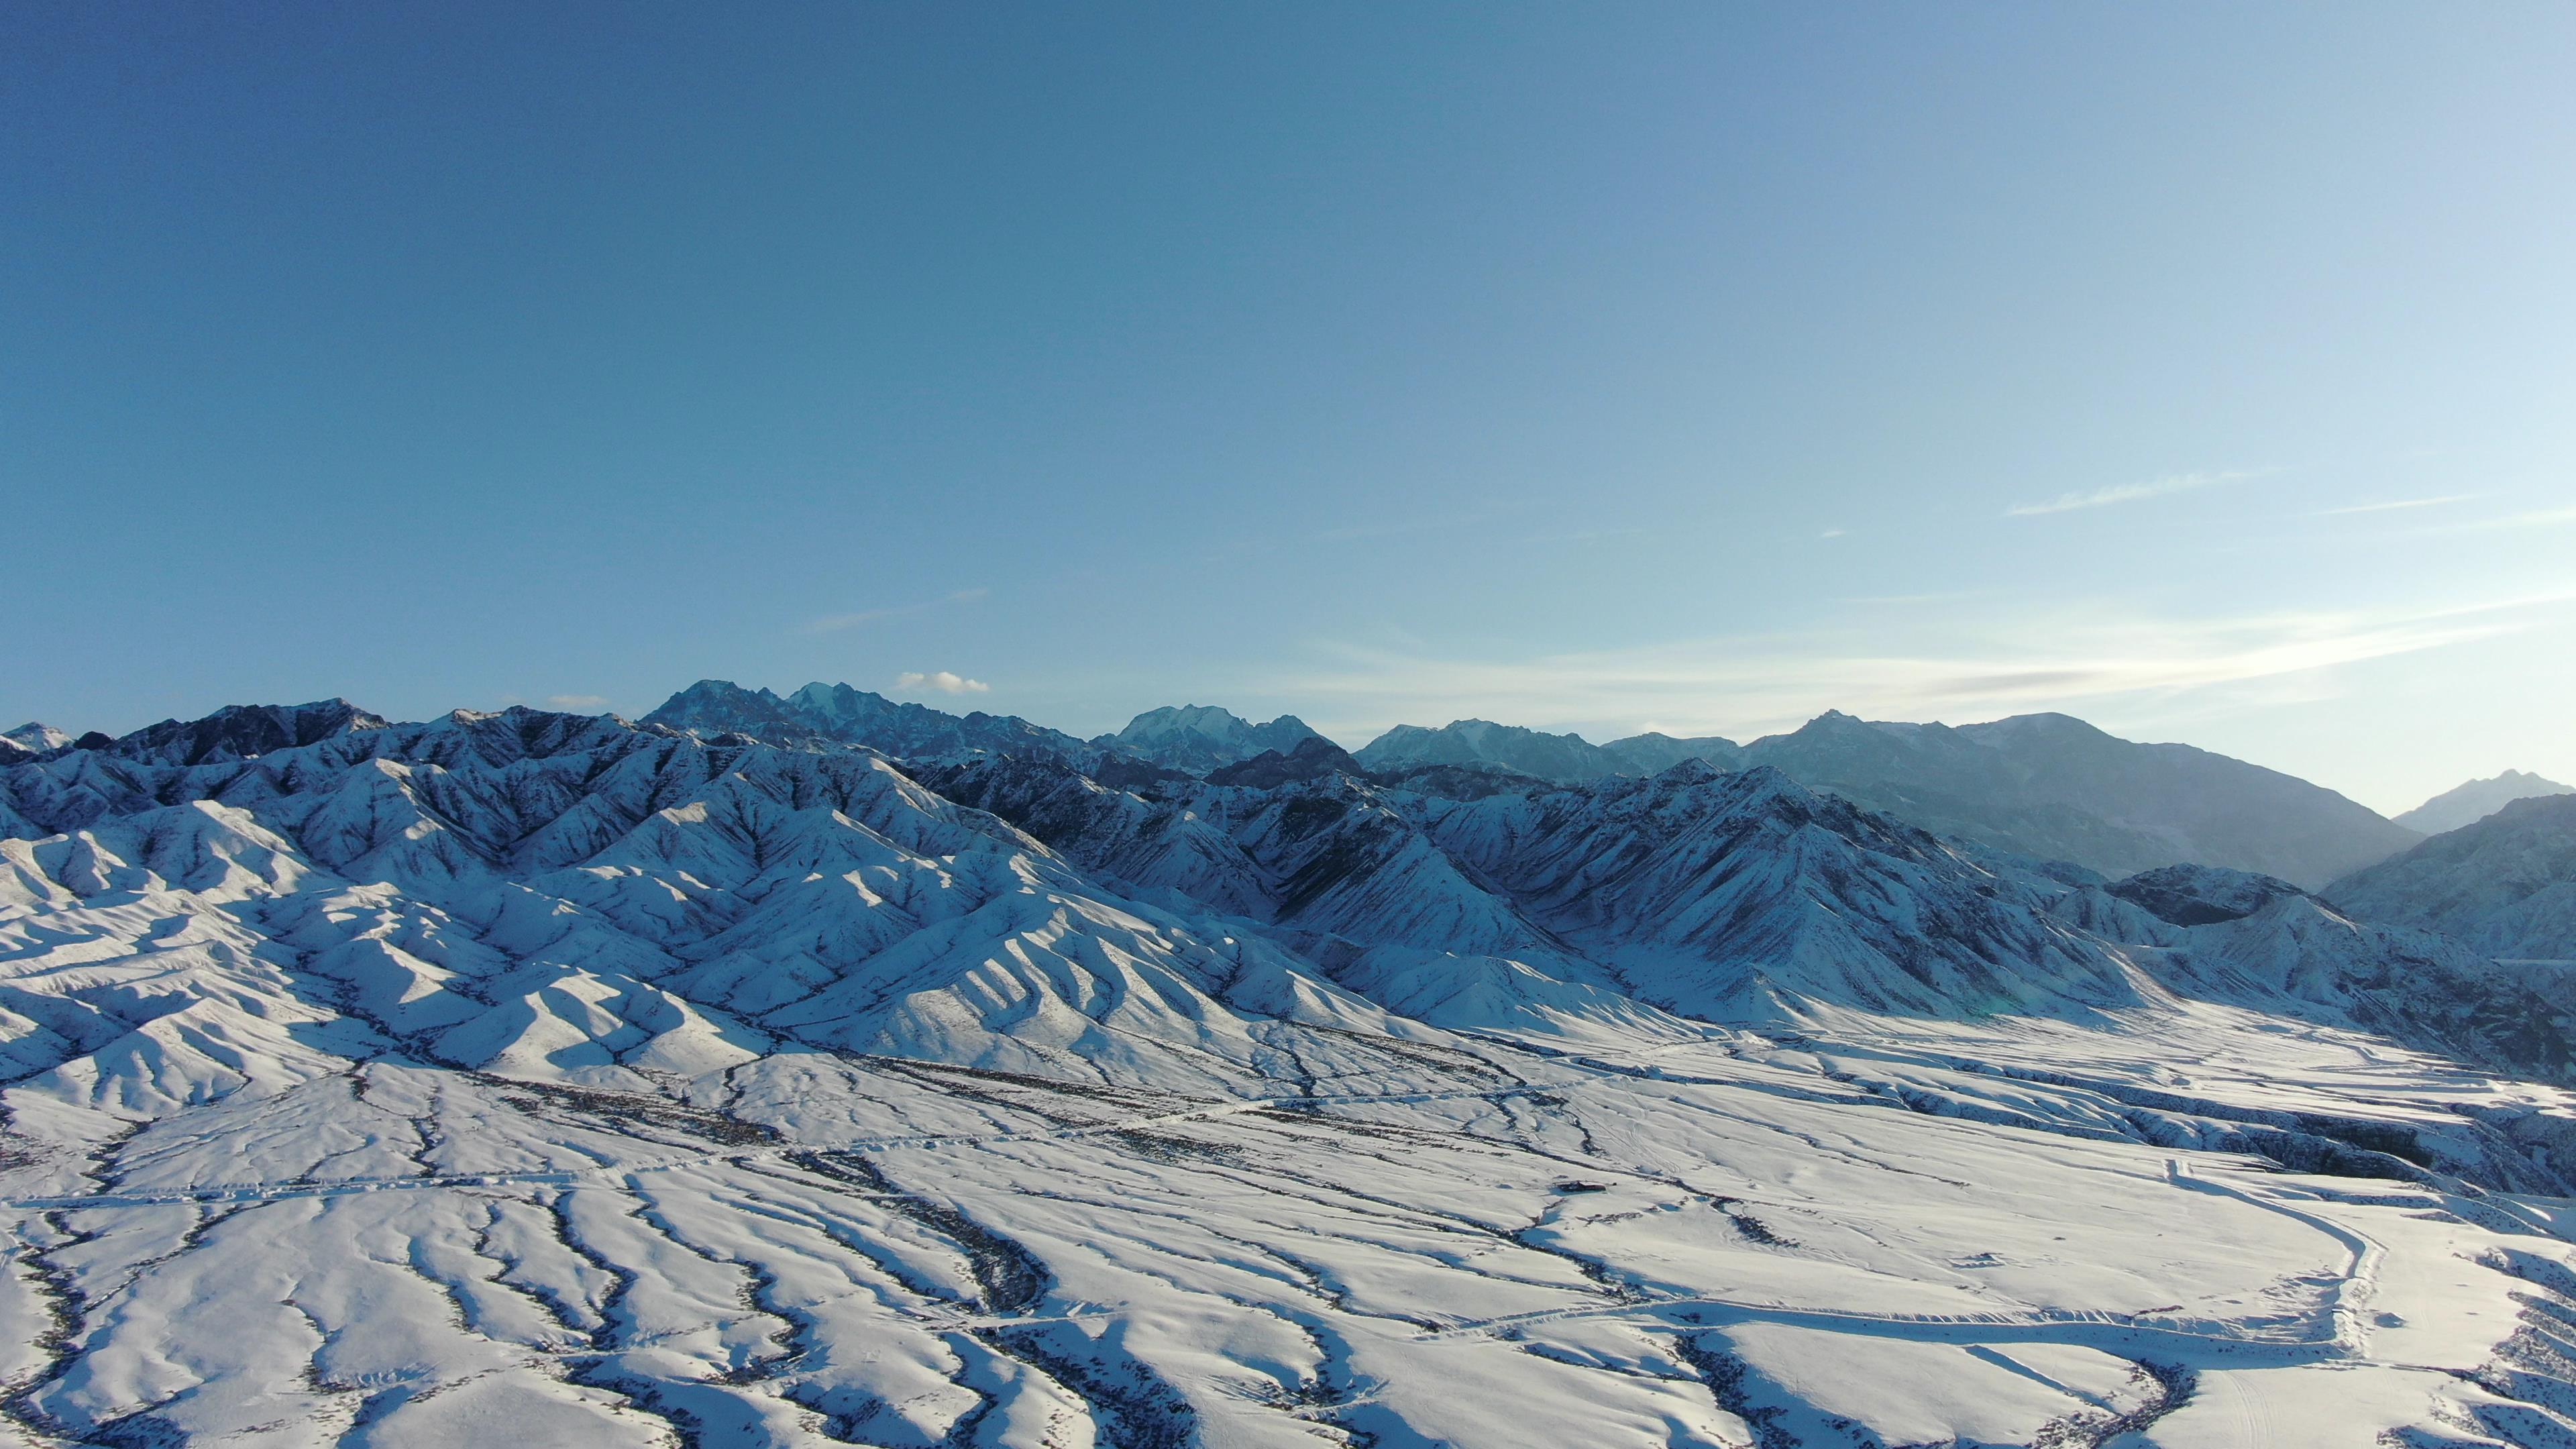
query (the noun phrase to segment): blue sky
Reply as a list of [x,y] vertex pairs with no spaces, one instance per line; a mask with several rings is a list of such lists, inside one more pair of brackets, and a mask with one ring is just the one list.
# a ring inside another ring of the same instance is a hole
[[15,7],[0,38],[0,460],[14,616],[0,660],[0,715],[117,731],[234,702],[345,695],[399,717],[520,700],[639,711],[702,675],[787,688],[817,677],[1094,732],[1167,701],[1297,713],[1354,744],[1387,724],[1477,715],[1586,732],[1767,733],[1825,709],[1956,722],[2045,708],[2290,769],[2387,810],[2510,766],[2576,779],[2576,10],[2562,6],[900,6]]

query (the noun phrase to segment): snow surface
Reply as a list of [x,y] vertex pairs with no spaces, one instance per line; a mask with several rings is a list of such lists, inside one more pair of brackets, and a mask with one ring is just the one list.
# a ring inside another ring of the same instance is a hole
[[0,1193],[8,1200],[0,1438],[22,1443],[1648,1446],[2576,1444],[2576,1096],[2493,1065],[2547,1053],[2491,1031],[2520,979],[2478,956],[2221,873],[2121,893],[1978,853],[1758,771],[1693,764],[1582,790],[1441,800],[1342,776],[1142,797],[1048,759],[988,756],[910,771],[862,748],[778,746],[522,710],[343,730],[258,754],[81,750],[0,770]]

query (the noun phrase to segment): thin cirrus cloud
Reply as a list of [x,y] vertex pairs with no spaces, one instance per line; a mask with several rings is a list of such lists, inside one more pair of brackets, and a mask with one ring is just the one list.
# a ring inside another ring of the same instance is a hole
[[589,694],[555,694],[547,697],[546,702],[549,706],[559,709],[586,709],[602,707],[610,701],[604,696]]
[[2053,617],[1997,627],[1942,648],[1878,648],[1866,633],[1832,630],[1685,640],[1637,648],[1506,660],[1443,659],[1378,650],[1338,649],[1338,665],[1267,683],[1289,697],[1329,703],[1327,732],[1359,739],[1395,722],[1431,725],[1468,716],[1528,722],[1659,720],[1669,732],[1750,735],[1791,728],[1832,707],[1874,718],[1966,720],[2055,708],[2100,709],[2108,700],[2162,713],[2191,698],[2289,680],[2346,665],[2518,633],[2565,613],[2573,590],[2393,611],[2281,612],[2197,620],[2139,616]]
[[2328,517],[2371,514],[2433,507],[2473,501],[2483,495],[2477,494],[2454,494],[2428,497],[2358,504],[2320,510],[2315,516]]
[[823,616],[808,621],[802,632],[811,633],[838,632],[885,620],[919,614],[949,604],[972,602],[988,597],[991,590],[982,586],[955,591],[940,598],[896,606]]
[[898,675],[895,686],[898,690],[933,691],[952,695],[988,693],[992,687],[984,681],[962,676],[950,671],[943,670],[930,672],[908,671]]
[[2256,480],[2280,471],[2272,468],[2172,473],[2143,482],[2108,486],[2087,492],[2068,492],[2051,499],[2014,504],[2003,510],[2006,517],[2041,516],[2117,505]]
[[2432,532],[2473,532],[2549,528],[2576,524],[2576,506],[2564,506],[2471,520],[2448,525]]

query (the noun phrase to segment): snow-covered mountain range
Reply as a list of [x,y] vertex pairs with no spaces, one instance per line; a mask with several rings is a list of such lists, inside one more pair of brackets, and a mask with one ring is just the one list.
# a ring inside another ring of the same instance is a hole
[[1726,770],[1760,765],[1933,829],[2034,858],[2067,860],[2116,876],[2181,861],[2281,875],[2314,886],[2411,845],[2419,835],[2335,793],[2286,775],[2186,746],[2132,744],[2064,715],[2033,715],[1962,727],[1865,721],[1830,711],[1796,731],[1739,745],[1720,738],[1680,739],[1644,734],[1597,747],[1575,737],[1465,720],[1436,730],[1400,725],[1357,753],[1372,770],[1434,763],[1487,765],[1559,783],[1656,773],[1683,759],[1701,759]]
[[[1597,746],[1579,737],[1469,719],[1435,729],[1398,725],[1354,753],[1363,770],[1381,777],[1414,776],[1420,788],[1443,789],[1435,769],[1471,792],[1492,788],[1496,773],[1563,785],[1653,775],[1688,759],[1726,770],[1766,764],[1799,781],[1933,830],[2034,859],[2070,861],[2114,877],[2173,863],[2197,863],[2279,876],[2312,888],[2412,846],[2421,836],[2330,790],[2266,769],[2180,744],[2133,744],[2064,715],[2031,715],[1964,727],[1873,722],[1830,711],[1796,731],[1740,745],[1722,738],[1644,734]],[[1292,715],[1258,726],[1211,705],[1164,708],[1141,714],[1122,731],[1084,742],[1014,717],[954,716],[838,685],[811,684],[787,697],[704,680],[644,717],[644,723],[778,740],[862,744],[904,759],[979,751],[1052,755],[1099,775],[1137,765],[1200,776],[1271,751],[1287,756],[1315,733]]]
[[[786,696],[704,682],[640,721],[516,709],[397,724],[338,701],[19,746],[0,766],[0,1175],[14,1236],[0,1284],[0,1433],[28,1443],[600,1443],[968,1445],[2232,1444],[2265,1419],[2335,1443],[2576,1443],[2576,994],[2494,944],[2527,942],[2576,873],[2576,818],[2534,799],[2313,894],[2288,877],[2171,861],[2120,877],[2016,849],[1940,815],[1992,775],[2035,804],[2107,779],[2093,816],[2155,839],[2294,853],[2313,837],[2252,818],[2261,803],[2331,818],[2324,792],[2180,747],[2132,746],[2047,717],[1927,735],[1828,716],[1798,756],[1869,782],[1891,738],[1926,770],[1908,817],[1769,761],[1682,754],[1557,784],[1485,756],[1348,755],[1293,720],[1164,710],[1099,741],[817,685]],[[2230,815],[2196,794],[2232,782],[2252,803]]]

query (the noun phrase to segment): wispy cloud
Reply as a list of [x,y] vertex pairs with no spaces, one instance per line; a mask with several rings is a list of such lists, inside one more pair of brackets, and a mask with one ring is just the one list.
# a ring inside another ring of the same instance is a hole
[[1840,527],[1833,527],[1822,530],[1818,538],[1827,540],[1836,539],[1846,536],[1847,530]]
[[610,701],[604,696],[585,694],[555,694],[547,697],[546,702],[549,706],[559,709],[587,709],[605,706]]
[[1538,500],[1489,498],[1468,506],[1433,514],[1420,514],[1407,518],[1379,518],[1359,520],[1315,532],[1309,536],[1312,542],[1345,543],[1435,533],[1455,533],[1526,513],[1538,506]]
[[1851,605],[1914,605],[1993,596],[1999,590],[1982,588],[1965,590],[1950,590],[1904,594],[1842,597],[1838,602]]
[[2499,530],[2548,528],[2576,524],[2576,506],[2566,506],[2477,519],[2449,525],[2438,531],[2449,532],[2473,532]]
[[963,677],[948,670],[928,672],[909,671],[899,675],[895,683],[897,690],[920,691],[934,691],[953,695],[990,692],[991,686],[984,681]]
[[2472,501],[2483,495],[2477,494],[2456,494],[2360,504],[2319,510],[2314,516],[2327,517],[2369,514],[2432,507]]
[[2108,486],[2086,492],[2068,492],[2051,499],[2015,504],[2003,510],[2006,517],[2039,516],[2122,504],[2255,480],[2280,471],[2272,468],[2213,471],[2199,471],[2171,474],[2143,482]]
[[1746,735],[1792,727],[1830,707],[1882,718],[1966,720],[2046,708],[2168,708],[2175,700],[2518,632],[2564,612],[2576,595],[2572,590],[2388,611],[2289,612],[2197,619],[2129,615],[2059,616],[1986,627],[1951,648],[1886,647],[1875,630],[1704,638],[1630,649],[1507,660],[1446,659],[1380,650],[1342,649],[1334,666],[1269,683],[1284,695],[1328,702],[1329,730],[1358,736],[1398,721],[1433,725],[1465,716],[1562,727],[1564,721],[1661,721],[1668,732]]
[[989,588],[977,587],[955,591],[940,598],[901,605],[818,617],[804,625],[804,633],[837,632],[884,620],[923,613],[943,605],[976,601],[989,596]]

